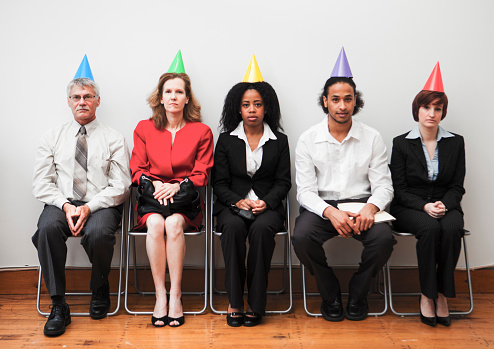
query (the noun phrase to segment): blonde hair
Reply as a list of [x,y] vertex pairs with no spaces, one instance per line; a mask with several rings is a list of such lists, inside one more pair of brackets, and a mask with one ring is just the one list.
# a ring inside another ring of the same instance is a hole
[[200,114],[201,107],[199,103],[192,92],[190,79],[186,73],[164,73],[160,78],[157,87],[149,97],[148,102],[153,112],[152,118],[150,118],[158,129],[162,130],[166,127],[168,123],[164,106],[161,102],[163,91],[163,87],[166,81],[178,78],[182,79],[184,82],[186,95],[189,99],[188,103],[184,106],[183,115],[184,119],[189,122],[201,122],[201,112]]

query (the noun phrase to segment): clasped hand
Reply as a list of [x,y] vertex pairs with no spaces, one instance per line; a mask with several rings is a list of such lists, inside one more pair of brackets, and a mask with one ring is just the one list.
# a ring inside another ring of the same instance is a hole
[[444,216],[446,212],[446,208],[444,204],[440,201],[437,201],[433,203],[429,203],[424,206],[424,211],[432,217],[436,219],[438,219]]
[[359,213],[354,213],[347,211],[343,211],[329,205],[324,211],[323,215],[330,220],[333,226],[342,237],[350,237],[355,234],[360,235],[362,231],[365,231],[371,228],[374,223],[374,216],[378,209],[374,204],[366,204],[360,211]]
[[77,207],[69,203],[65,203],[63,206],[63,209],[66,214],[66,219],[71,232],[73,236],[78,236],[82,229],[83,229],[84,225],[88,218],[91,213],[90,209],[87,205],[77,206]]
[[266,210],[267,206],[265,202],[262,200],[257,200],[243,199],[238,201],[235,205],[240,209],[248,210],[252,210],[253,214],[259,214]]
[[173,196],[177,194],[180,189],[180,183],[164,183],[160,181],[153,181],[153,185],[155,189],[154,194],[154,198],[158,200],[160,204],[167,206],[168,201],[173,204]]

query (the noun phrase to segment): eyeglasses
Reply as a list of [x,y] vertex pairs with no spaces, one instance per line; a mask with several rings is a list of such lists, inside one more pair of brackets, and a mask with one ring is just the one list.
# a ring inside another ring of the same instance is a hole
[[80,96],[78,95],[74,95],[69,97],[72,101],[77,102],[78,102],[82,99],[81,98],[85,100],[83,101],[92,101],[92,100],[97,97],[94,95],[88,95]]

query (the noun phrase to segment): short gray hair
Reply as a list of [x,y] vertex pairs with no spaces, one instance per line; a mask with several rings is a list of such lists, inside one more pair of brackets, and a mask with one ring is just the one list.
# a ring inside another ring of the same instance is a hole
[[92,87],[96,95],[96,97],[100,97],[100,92],[99,87],[95,82],[90,79],[86,78],[77,78],[70,81],[70,82],[67,87],[67,97],[70,97],[70,92],[71,94],[72,87],[77,86],[83,87],[84,86],[88,86]]

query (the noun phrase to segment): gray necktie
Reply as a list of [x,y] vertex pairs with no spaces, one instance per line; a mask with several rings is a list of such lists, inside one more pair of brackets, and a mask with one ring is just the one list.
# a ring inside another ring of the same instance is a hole
[[86,195],[87,187],[87,160],[88,148],[86,138],[86,129],[82,125],[79,131],[76,145],[75,160],[74,174],[73,185],[73,194],[75,199],[80,200]]

